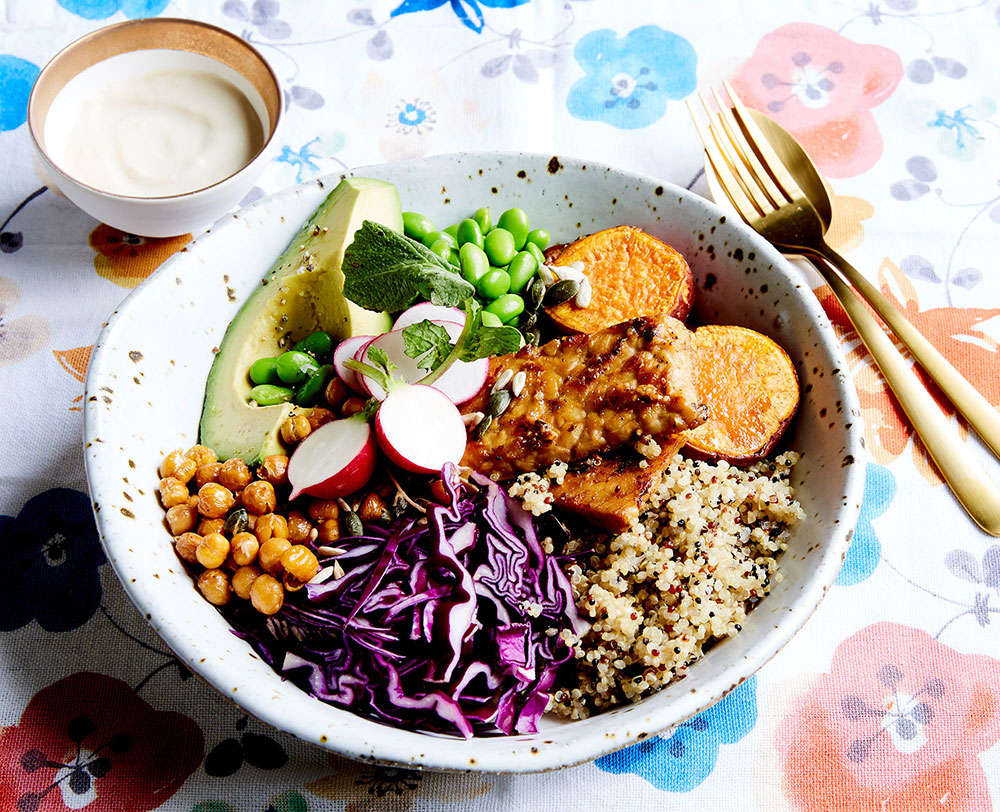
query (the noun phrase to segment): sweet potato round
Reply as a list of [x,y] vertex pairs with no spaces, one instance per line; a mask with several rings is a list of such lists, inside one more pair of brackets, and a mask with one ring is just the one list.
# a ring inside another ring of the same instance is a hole
[[743,465],[765,458],[775,446],[797,410],[799,399],[798,379],[792,362],[783,349],[768,337],[749,329],[733,326],[710,325],[698,328],[694,333],[692,345],[695,382],[708,409],[709,417],[705,423],[685,433],[687,455],[712,461],[721,460]]
[[636,317],[667,315],[685,321],[693,303],[694,285],[692,272],[681,254],[668,245],[633,226],[619,226],[586,236],[564,247],[554,260],[555,267],[578,261],[582,262],[593,291],[592,300],[586,308],[579,307],[571,300],[546,311],[559,328],[568,333],[591,333]]

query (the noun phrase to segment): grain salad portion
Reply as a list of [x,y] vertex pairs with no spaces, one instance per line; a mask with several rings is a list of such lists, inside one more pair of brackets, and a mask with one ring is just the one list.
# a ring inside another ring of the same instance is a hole
[[799,454],[789,451],[742,470],[724,461],[712,464],[674,456],[644,510],[628,531],[615,535],[589,535],[571,540],[565,552],[579,556],[567,569],[580,611],[593,625],[582,639],[573,641],[577,667],[575,684],[554,691],[549,710],[574,720],[613,706],[634,701],[684,675],[689,665],[701,657],[711,643],[739,632],[749,612],[781,578],[776,557],[785,549],[790,528],[805,517],[788,481]]

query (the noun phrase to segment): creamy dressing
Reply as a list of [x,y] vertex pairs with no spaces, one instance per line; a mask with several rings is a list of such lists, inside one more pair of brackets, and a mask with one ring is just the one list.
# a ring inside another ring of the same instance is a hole
[[157,197],[181,194],[209,186],[237,172],[257,154],[265,141],[261,121],[247,97],[232,83],[218,75],[204,71],[181,69],[163,69],[145,73],[124,82],[111,84],[84,97],[77,108],[78,113],[67,129],[57,163],[67,174],[84,183],[109,193],[141,197]]

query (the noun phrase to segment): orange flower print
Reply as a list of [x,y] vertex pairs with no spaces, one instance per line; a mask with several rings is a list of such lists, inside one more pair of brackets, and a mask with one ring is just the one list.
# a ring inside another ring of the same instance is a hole
[[46,320],[37,315],[11,316],[21,297],[20,288],[11,280],[0,277],[0,367],[14,365],[35,354],[44,347],[50,337],[50,326]]
[[101,223],[91,232],[89,242],[95,251],[94,268],[100,276],[124,288],[134,288],[146,278],[167,259],[186,245],[193,237],[189,234],[168,238],[147,238],[129,234]]
[[[995,406],[1000,407],[1000,345],[977,326],[999,315],[1000,309],[943,307],[921,310],[915,289],[897,265],[886,259],[879,268],[878,279],[881,291],[947,359],[958,371],[975,384],[985,398]],[[865,423],[865,438],[868,449],[876,462],[888,466],[911,447],[916,467],[928,482],[937,486],[942,480],[920,444],[912,441],[912,428],[864,346],[858,340],[843,310],[827,286],[821,286],[815,292],[842,341],[853,343],[847,354],[848,361],[855,370],[854,378]],[[915,371],[941,407],[949,416],[956,412],[918,365]],[[967,426],[959,417],[960,433],[967,436]],[[900,290],[902,302],[893,290]]]
[[959,654],[921,630],[890,623],[877,623],[859,631],[836,648],[829,673],[822,674],[794,704],[779,727],[775,740],[790,806],[801,812],[818,812],[835,809],[856,812],[908,812],[934,809],[943,812],[985,812],[992,809],[988,784],[979,755],[1000,741],[1000,661],[983,655]]
[[902,62],[895,52],[880,46],[854,43],[827,27],[803,23],[794,23],[780,27],[764,37],[732,82],[745,103],[767,113],[799,139],[823,173],[836,178],[856,176],[873,166],[882,153],[882,140],[871,108],[880,104],[891,94],[903,76]]
[[874,208],[871,203],[861,198],[831,194],[832,200],[832,221],[826,236],[827,243],[840,253],[847,253],[859,247],[864,242],[864,228],[863,221],[871,218],[874,213]]
[[70,374],[80,382],[85,380],[86,372],[93,346],[91,345],[64,350],[52,350],[53,354],[62,367]]

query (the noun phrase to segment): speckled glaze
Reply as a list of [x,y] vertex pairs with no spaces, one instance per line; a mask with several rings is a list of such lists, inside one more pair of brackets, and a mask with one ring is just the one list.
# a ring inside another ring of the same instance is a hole
[[422,211],[439,223],[454,222],[486,203],[498,212],[517,204],[561,241],[620,223],[640,226],[684,253],[696,275],[698,319],[743,325],[770,335],[788,351],[801,375],[802,403],[787,445],[804,453],[792,482],[809,519],[797,528],[780,564],[785,578],[751,615],[740,634],[716,646],[678,682],[639,703],[578,722],[545,721],[539,734],[463,741],[400,731],[318,702],[278,676],[235,636],[215,609],[202,599],[174,552],[156,495],[158,463],[168,451],[195,443],[205,378],[229,320],[305,219],[341,178],[334,175],[281,192],[225,219],[161,267],[116,309],[95,346],[87,378],[85,433],[87,476],[106,554],[135,605],[178,656],[209,683],[259,719],[308,741],[348,756],[416,768],[513,773],[547,770],[583,762],[670,728],[715,702],[766,663],[805,623],[837,575],[855,527],[865,478],[859,409],[836,338],[815,297],[781,255],[750,230],[706,200],[665,182],[570,158],[511,153],[466,153],[358,169],[353,174],[387,179],[397,185],[405,208]]

